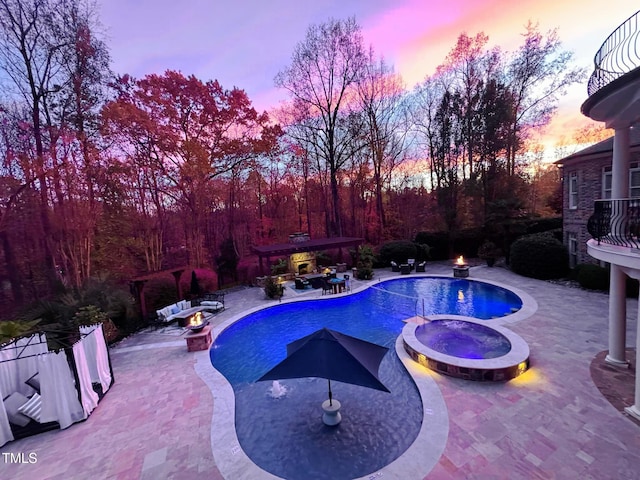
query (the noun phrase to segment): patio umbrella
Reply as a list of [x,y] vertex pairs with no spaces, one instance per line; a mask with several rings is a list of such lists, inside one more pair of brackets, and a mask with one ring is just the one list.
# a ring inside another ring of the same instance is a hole
[[352,384],[389,392],[378,378],[378,372],[379,366],[388,348],[328,329],[322,329],[292,342],[287,345],[287,357],[256,381],[312,377],[324,378],[328,379],[329,398],[327,406],[336,411],[333,415],[338,415],[339,423],[339,402],[333,401],[331,387],[331,380]]

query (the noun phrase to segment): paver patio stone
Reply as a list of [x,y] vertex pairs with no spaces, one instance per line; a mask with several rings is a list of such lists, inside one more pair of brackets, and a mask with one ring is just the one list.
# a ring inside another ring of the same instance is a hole
[[[640,462],[640,426],[621,411],[632,400],[636,356],[631,354],[632,369],[615,369],[602,362],[607,346],[608,295],[518,276],[503,268],[471,267],[470,278],[491,280],[523,290],[538,301],[538,310],[530,318],[505,326],[524,338],[530,346],[532,370],[508,383],[491,384],[466,381],[432,373],[449,412],[449,436],[442,456],[424,479],[559,479],[636,479]],[[14,480],[57,479],[223,479],[211,449],[213,403],[229,401],[210,390],[195,369],[199,359],[207,360],[207,352],[188,353],[181,331],[166,329],[156,332],[143,332],[126,339],[111,350],[115,379],[112,389],[85,423],[9,443],[0,448],[0,452],[37,452],[37,464],[5,464],[0,456],[0,477]],[[216,326],[248,309],[278,303],[266,300],[261,289],[246,287],[226,294],[226,309],[212,319]],[[637,299],[627,300],[627,345],[635,345]],[[451,264],[431,262],[427,274],[451,275]],[[399,275],[388,271],[376,271],[376,279]],[[320,292],[297,294],[297,298],[320,298]],[[363,283],[353,280],[354,291]],[[213,432],[214,439],[225,433]],[[426,453],[430,445],[420,446]]]

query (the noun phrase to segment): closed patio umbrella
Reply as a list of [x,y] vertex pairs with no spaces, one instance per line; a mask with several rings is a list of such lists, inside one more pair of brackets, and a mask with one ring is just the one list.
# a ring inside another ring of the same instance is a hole
[[328,379],[329,400],[323,403],[323,408],[326,412],[322,419],[331,426],[340,422],[339,408],[341,403],[332,399],[331,380],[352,384],[389,392],[378,377],[379,366],[388,348],[328,329],[324,328],[311,334],[287,344],[287,357],[262,376],[256,381],[312,377],[324,378]]

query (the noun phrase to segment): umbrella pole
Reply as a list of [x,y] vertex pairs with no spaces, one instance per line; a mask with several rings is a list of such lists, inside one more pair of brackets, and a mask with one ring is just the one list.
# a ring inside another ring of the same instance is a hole
[[328,385],[329,401],[329,405],[332,405],[332,393],[331,388],[330,379],[328,379]]

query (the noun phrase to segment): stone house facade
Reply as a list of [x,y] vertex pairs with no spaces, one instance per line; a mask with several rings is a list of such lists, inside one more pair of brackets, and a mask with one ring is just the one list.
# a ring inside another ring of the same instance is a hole
[[[580,263],[599,263],[595,259],[588,255],[586,243],[591,237],[587,230],[587,224],[589,217],[594,213],[594,200],[611,198],[611,172],[613,149],[613,136],[607,139],[575,153],[555,162],[562,170],[563,192],[563,230],[564,242],[569,251],[571,268]],[[628,197],[640,197],[640,128],[631,128],[630,133],[630,153],[629,192]]]

